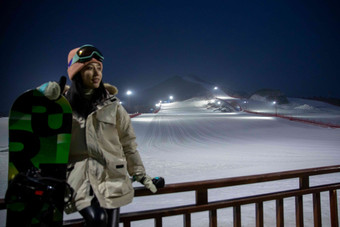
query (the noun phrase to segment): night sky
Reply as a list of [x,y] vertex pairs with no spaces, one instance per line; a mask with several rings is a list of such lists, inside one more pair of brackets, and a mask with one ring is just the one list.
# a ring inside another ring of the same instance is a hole
[[104,1],[71,0],[8,0],[0,2],[1,18],[0,40],[1,60],[1,113],[8,113],[11,104],[18,95],[26,90],[51,80],[58,81],[61,75],[67,75],[67,55],[70,50],[84,44],[93,44],[101,50],[105,57],[104,64],[103,80],[117,86],[121,93],[131,88],[138,96],[138,91],[156,84],[170,77],[194,75],[206,80],[232,89],[245,91],[250,93],[262,88],[279,89],[288,96],[319,96],[340,98],[339,80],[340,72],[340,5],[338,0],[285,0],[211,1],[144,0]]

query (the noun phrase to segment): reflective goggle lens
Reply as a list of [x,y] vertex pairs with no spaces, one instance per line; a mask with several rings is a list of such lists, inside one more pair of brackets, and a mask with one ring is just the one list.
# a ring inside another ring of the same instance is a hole
[[101,52],[96,48],[92,46],[83,46],[85,47],[81,47],[77,52],[77,56],[78,55],[80,59],[84,59],[89,58],[95,55],[98,55],[96,56],[100,58],[97,60],[101,59],[101,62],[104,58]]
[[69,63],[68,67],[77,62],[79,62],[83,63],[89,61],[93,58],[97,59],[98,61],[102,62],[104,58],[102,54],[98,49],[93,46],[89,45],[85,45],[81,47],[80,48],[76,54],[71,60]]

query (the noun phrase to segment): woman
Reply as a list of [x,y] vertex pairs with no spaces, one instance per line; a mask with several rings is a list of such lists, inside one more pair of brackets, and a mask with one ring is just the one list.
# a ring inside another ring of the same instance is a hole
[[67,206],[66,211],[68,213],[79,211],[86,221],[86,226],[118,226],[119,220],[119,207],[130,203],[134,197],[134,192],[129,175],[149,188],[154,194],[157,190],[151,179],[146,173],[140,155],[136,149],[135,134],[128,114],[115,96],[117,90],[114,86],[108,85],[104,86],[102,79],[103,62],[104,57],[98,49],[91,45],[85,45],[81,47],[71,50],[68,56],[68,75],[72,83],[70,88],[67,92],[66,97],[69,101],[73,110],[72,136],[71,141],[67,181],[75,192],[72,203]]

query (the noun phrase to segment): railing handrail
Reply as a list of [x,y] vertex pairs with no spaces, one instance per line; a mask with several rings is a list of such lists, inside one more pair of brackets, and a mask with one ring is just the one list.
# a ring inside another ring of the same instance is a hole
[[[242,185],[243,184],[260,183],[268,181],[282,180],[291,178],[304,177],[324,174],[331,173],[340,172],[340,165],[335,165],[331,166],[321,167],[286,171],[270,173],[245,176],[227,178],[223,178],[211,180],[206,180],[189,182],[179,183],[166,184],[164,188],[158,189],[156,194],[151,193],[150,191],[144,187],[135,187],[135,197],[141,196],[152,195],[167,194],[171,193],[180,192],[192,191],[204,188],[207,189],[223,187]],[[0,210],[5,208],[3,208],[4,199],[0,199]]]
[[180,206],[175,207],[171,207],[172,212],[169,212],[169,208],[163,208],[151,210],[144,211],[132,212],[122,214],[123,218],[128,218],[131,220],[139,220],[142,215],[144,219],[151,218],[156,214],[161,215],[164,217],[169,216],[177,215],[185,213],[189,210],[192,212],[198,212],[205,211],[211,209],[218,209],[235,206],[238,206],[265,201],[275,200],[280,198],[284,198],[319,192],[330,190],[339,189],[340,187],[340,183],[338,184],[332,184],[320,186],[312,187],[310,189],[298,190],[298,189],[279,192],[270,193],[238,198],[228,199],[210,202],[206,204],[198,206],[195,204],[191,204]]
[[[156,226],[162,226],[162,217],[180,214],[184,214],[186,221],[190,222],[190,213],[207,210],[211,213],[212,226],[216,226],[216,210],[225,207],[234,206],[234,214],[238,214],[241,205],[252,203],[256,203],[256,211],[262,214],[258,218],[257,222],[262,223],[257,226],[263,226],[263,207],[262,202],[270,200],[276,200],[278,205],[277,212],[278,222],[283,223],[283,198],[295,196],[298,201],[297,208],[297,222],[302,222],[301,226],[303,226],[302,195],[313,193],[315,200],[314,205],[318,208],[314,213],[315,221],[319,221],[321,213],[320,208],[319,193],[323,191],[329,191],[332,198],[332,215],[331,219],[334,226],[338,226],[337,218],[338,214],[336,202],[336,190],[340,190],[340,182],[310,187],[309,182],[309,177],[311,176],[327,174],[340,172],[340,165],[329,166],[269,173],[227,178],[170,184],[166,184],[164,188],[159,189],[155,195],[143,187],[135,187],[135,196],[150,196],[164,194],[184,192],[191,191],[195,191],[196,195],[196,203],[183,206],[166,208],[136,212],[124,213],[120,216],[125,226],[130,226],[130,221],[135,220],[142,220],[146,218],[155,218]],[[269,182],[295,178],[299,178],[299,185],[298,189],[274,192],[266,194],[259,194],[246,197],[223,200],[212,202],[208,202],[208,189],[218,188],[258,183]],[[70,226],[83,226],[83,219],[65,221],[63,225]],[[240,226],[240,217],[239,214],[234,217],[236,226]],[[3,199],[0,199],[0,210],[6,208]]]
[[[236,186],[244,184],[261,183],[269,181],[283,180],[293,178],[299,178],[317,175],[340,172],[340,165],[336,165],[332,166],[320,167],[314,168],[310,168],[298,170],[294,170],[278,172],[245,176],[207,180],[180,183],[166,184],[165,188],[158,189],[156,195],[162,194],[166,194],[178,192],[182,192],[193,191],[203,189],[208,189],[224,187]],[[135,196],[144,196],[155,195],[147,189],[143,187],[136,187],[135,190]]]

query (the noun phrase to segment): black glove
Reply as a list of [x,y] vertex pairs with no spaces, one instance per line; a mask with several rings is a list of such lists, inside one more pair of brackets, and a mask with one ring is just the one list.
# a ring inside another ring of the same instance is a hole
[[152,180],[153,184],[157,187],[155,188],[163,188],[165,185],[165,181],[163,177],[154,177]]

